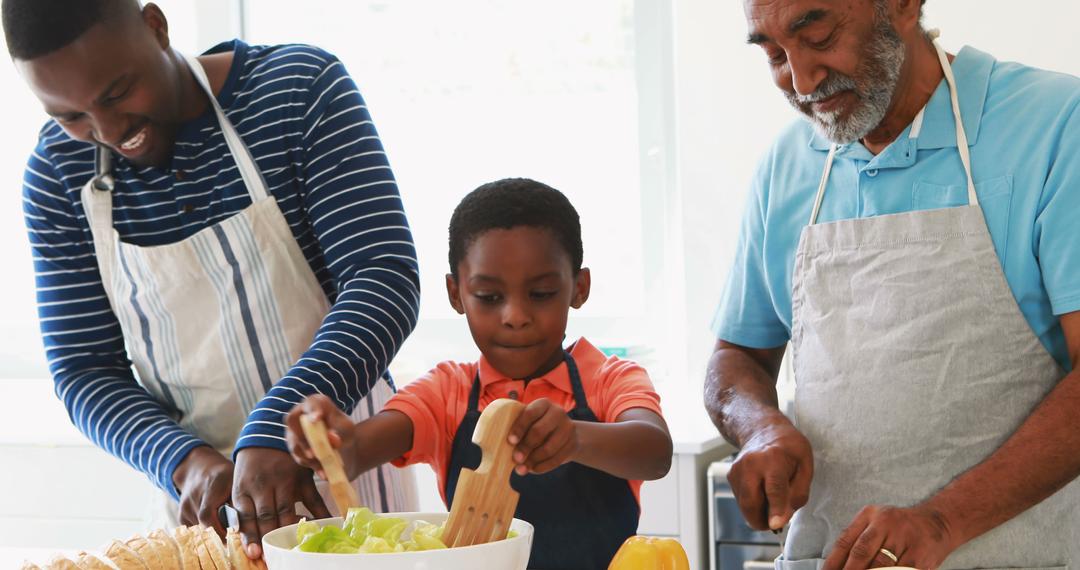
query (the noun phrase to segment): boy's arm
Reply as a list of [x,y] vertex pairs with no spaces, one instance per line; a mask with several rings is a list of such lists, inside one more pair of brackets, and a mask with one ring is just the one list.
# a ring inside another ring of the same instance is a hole
[[385,410],[368,419],[357,424],[353,428],[356,445],[355,452],[345,459],[347,472],[351,479],[368,470],[382,465],[402,456],[411,449],[413,437],[413,424],[410,418],[402,412],[394,410]]
[[577,451],[572,455],[571,460],[627,480],[654,480],[664,477],[670,469],[673,449],[670,435],[665,421],[653,411],[642,408],[632,408],[620,414],[613,423],[574,421],[578,442]]
[[666,424],[659,414],[645,408],[631,407],[618,414],[613,422],[572,421],[564,409],[544,397],[529,404],[521,414],[508,435],[508,442],[515,446],[514,459],[518,475],[545,473],[571,460],[628,480],[652,480],[662,478],[669,471],[672,455],[672,444]]

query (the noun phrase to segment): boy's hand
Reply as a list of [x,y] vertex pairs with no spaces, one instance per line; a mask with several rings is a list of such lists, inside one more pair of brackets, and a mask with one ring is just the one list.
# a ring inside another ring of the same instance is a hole
[[339,451],[342,457],[346,473],[350,480],[356,477],[355,461],[357,454],[355,450],[356,444],[355,425],[349,416],[340,410],[327,396],[319,394],[308,397],[289,412],[286,418],[286,439],[290,453],[296,462],[315,471],[321,478],[325,479],[325,475],[306,438],[300,424],[300,415],[305,413],[311,420],[324,422],[327,428],[327,434],[330,445]]
[[578,449],[579,443],[574,423],[562,408],[544,397],[528,405],[521,413],[508,435],[509,444],[517,446],[512,457],[516,464],[515,471],[520,475],[531,473],[544,473],[552,470],[571,460]]

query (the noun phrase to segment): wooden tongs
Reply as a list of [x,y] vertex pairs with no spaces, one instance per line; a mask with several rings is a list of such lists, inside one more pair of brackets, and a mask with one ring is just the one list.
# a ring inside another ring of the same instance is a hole
[[481,465],[474,471],[466,468],[461,470],[449,516],[442,537],[443,542],[450,547],[469,546],[506,539],[520,495],[511,488],[509,481],[514,464],[512,455],[515,447],[506,441],[510,431],[524,407],[520,402],[509,399],[498,399],[488,405],[479,418],[473,437],[473,442],[479,445],[483,453]]
[[342,517],[346,516],[349,508],[361,506],[356,490],[349,481],[346,476],[340,454],[330,445],[327,435],[327,428],[322,421],[312,420],[305,414],[300,414],[300,423],[305,436],[308,441],[326,476],[332,496]]

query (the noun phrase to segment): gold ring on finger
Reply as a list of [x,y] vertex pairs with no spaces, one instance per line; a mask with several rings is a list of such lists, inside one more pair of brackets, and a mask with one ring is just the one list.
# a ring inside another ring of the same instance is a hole
[[894,553],[889,550],[885,548],[879,548],[879,552],[888,558],[892,560],[894,564],[898,562],[898,558]]

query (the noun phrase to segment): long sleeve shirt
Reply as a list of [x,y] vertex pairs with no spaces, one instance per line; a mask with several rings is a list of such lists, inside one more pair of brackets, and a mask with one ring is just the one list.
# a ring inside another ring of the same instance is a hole
[[[395,179],[366,106],[353,80],[334,56],[309,45],[251,46],[236,40],[215,46],[208,53],[233,51],[232,67],[217,99],[252,154],[331,306],[310,348],[250,412],[235,451],[254,446],[285,449],[283,415],[306,395],[325,390],[351,409],[384,374],[391,359],[416,323],[420,295],[416,254]],[[126,352],[124,336],[104,290],[79,192],[94,173],[94,146],[70,139],[56,122],[44,125],[24,175],[24,213],[32,248],[42,333],[56,391],[73,422],[91,441],[146,474],[158,486],[176,496],[171,474],[188,452],[203,442],[176,424],[175,416],[137,381]],[[164,168],[141,168],[115,156],[114,227],[123,241],[144,247],[175,243],[240,212],[252,203],[211,109],[202,116],[183,125],[177,134],[172,162]]]

